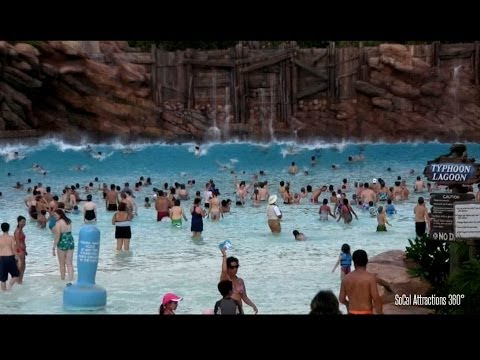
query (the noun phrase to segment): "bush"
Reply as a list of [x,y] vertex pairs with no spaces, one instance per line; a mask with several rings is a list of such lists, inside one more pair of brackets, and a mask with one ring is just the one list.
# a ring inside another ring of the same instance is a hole
[[128,41],[129,46],[132,47],[136,48],[140,48],[144,51],[148,51],[151,49],[151,45],[156,43],[154,42],[156,41],[136,41],[130,40],[132,41]]
[[480,314],[480,261],[477,259],[472,259],[463,263],[460,269],[453,274],[448,283],[444,291],[439,295],[447,297],[447,304],[451,296],[464,295],[464,297],[460,299],[460,304],[452,304],[439,308],[437,313],[461,315],[468,314]]
[[450,268],[449,261],[449,243],[433,240],[432,241],[426,233],[421,239],[415,238],[413,241],[408,239],[410,246],[406,246],[406,257],[414,261],[418,264],[418,267],[410,270],[410,274],[413,276],[419,276],[424,278],[432,284],[434,290],[442,288],[446,283],[449,273]]

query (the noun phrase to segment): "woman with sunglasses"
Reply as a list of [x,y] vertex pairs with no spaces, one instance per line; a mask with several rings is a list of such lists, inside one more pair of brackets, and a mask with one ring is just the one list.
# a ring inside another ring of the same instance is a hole
[[222,273],[221,271],[220,281],[227,280],[232,281],[233,287],[233,294],[231,298],[240,302],[240,304],[242,300],[247,304],[253,308],[255,314],[257,314],[258,310],[255,304],[251,301],[247,295],[246,288],[243,279],[237,276],[238,269],[240,265],[238,259],[235,257],[231,256],[227,258],[226,248],[221,249],[223,259],[222,262]]

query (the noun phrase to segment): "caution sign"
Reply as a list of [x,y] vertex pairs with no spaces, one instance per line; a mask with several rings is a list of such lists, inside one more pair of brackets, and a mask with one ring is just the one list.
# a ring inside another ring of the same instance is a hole
[[480,202],[461,202],[454,204],[454,232],[456,239],[480,239]]
[[446,193],[432,193],[430,199],[430,203],[432,206],[432,221],[430,235],[433,240],[446,241],[452,241],[461,240],[456,238],[454,222],[454,203],[458,202],[474,200],[475,199],[475,195],[471,193],[464,194]]

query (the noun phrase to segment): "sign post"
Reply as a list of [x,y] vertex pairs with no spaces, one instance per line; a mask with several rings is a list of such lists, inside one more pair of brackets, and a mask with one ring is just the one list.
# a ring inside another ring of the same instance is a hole
[[[468,158],[466,144],[453,144],[450,149],[450,153],[438,157],[434,160],[428,162],[423,174],[431,181],[435,181],[439,185],[446,185],[451,189],[452,193],[432,193],[430,203],[432,207],[432,225],[430,231],[431,239],[439,241],[466,241],[470,248],[470,258],[475,257],[477,252],[477,242],[480,237],[480,202],[477,210],[477,203],[472,202],[475,198],[472,192],[471,185],[480,182],[480,164],[476,164],[474,158]],[[450,274],[453,274],[461,262],[457,249],[458,245],[451,243],[449,247],[450,255]],[[479,216],[474,215],[478,209]]]

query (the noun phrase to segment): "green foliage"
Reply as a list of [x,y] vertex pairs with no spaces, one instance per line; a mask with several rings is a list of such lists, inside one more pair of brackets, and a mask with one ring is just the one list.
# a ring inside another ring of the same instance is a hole
[[335,43],[336,47],[340,48],[353,47],[359,47],[360,43],[359,41],[339,41]]
[[375,47],[381,45],[383,43],[385,43],[385,41],[362,41],[362,45],[365,47]]
[[430,282],[434,288],[440,288],[444,286],[447,280],[449,273],[449,247],[447,242],[431,240],[426,233],[421,239],[415,238],[413,241],[408,239],[410,246],[406,246],[406,257],[414,261],[418,264],[418,267],[410,270],[410,274],[413,276],[419,276],[424,278]]
[[156,41],[128,41],[129,46],[131,47],[140,48],[145,51],[147,51],[151,49],[151,45],[156,43],[154,42]]
[[188,48],[205,50],[220,49],[227,49],[235,46],[239,41],[198,41],[189,40],[191,41],[130,41],[128,42],[131,47],[139,47],[145,50],[149,50],[152,44],[156,44],[158,47],[162,48],[167,51],[184,50]]
[[316,41],[297,41],[297,45],[301,48],[326,48],[328,47],[330,42],[328,41],[322,41],[318,40]]
[[459,305],[453,304],[442,307],[438,309],[438,313],[447,314],[480,314],[480,261],[477,259],[472,259],[463,263],[460,269],[453,274],[449,280],[447,285],[441,295],[449,299],[449,296],[464,295],[464,296]]
[[41,45],[42,41],[33,40],[31,41],[13,41],[10,43],[14,44],[21,43],[25,43],[30,45],[36,48],[39,48]]

